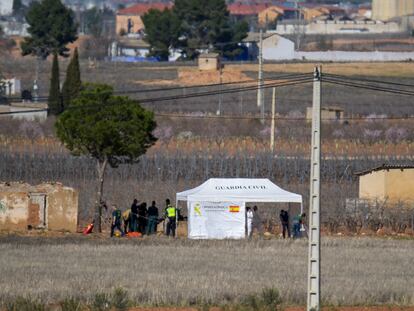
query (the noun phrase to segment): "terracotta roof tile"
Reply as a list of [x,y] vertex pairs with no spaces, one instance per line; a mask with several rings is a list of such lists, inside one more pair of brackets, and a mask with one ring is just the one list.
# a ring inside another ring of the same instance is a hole
[[355,175],[360,176],[368,174],[375,171],[385,170],[396,169],[402,170],[407,169],[414,169],[414,164],[385,164],[384,162],[384,164],[373,168],[356,172],[355,171]]
[[231,15],[255,15],[262,11],[271,6],[270,4],[250,4],[234,3],[229,5],[228,4],[228,9]]
[[151,9],[163,10],[166,8],[172,8],[172,3],[164,3],[158,2],[160,3],[139,3],[135,5],[119,10],[117,14],[120,15],[138,15],[140,16],[146,13]]

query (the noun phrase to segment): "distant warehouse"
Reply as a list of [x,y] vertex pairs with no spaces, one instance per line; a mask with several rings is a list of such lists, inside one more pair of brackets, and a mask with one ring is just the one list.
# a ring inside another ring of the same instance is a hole
[[59,183],[45,183],[34,186],[24,183],[12,182],[14,183],[0,183],[0,230],[15,231],[22,231],[34,229],[42,229],[60,231],[76,232],[78,223],[78,192],[72,188],[66,187]]

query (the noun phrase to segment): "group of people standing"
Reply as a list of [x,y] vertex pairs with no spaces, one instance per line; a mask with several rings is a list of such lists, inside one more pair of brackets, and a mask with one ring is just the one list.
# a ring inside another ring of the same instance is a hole
[[[279,218],[281,223],[282,233],[283,238],[289,237],[298,238],[302,237],[302,232],[306,232],[305,226],[305,222],[306,214],[302,213],[294,216],[292,222],[292,231],[291,229],[290,224],[289,213],[282,209],[280,213]],[[255,230],[260,231],[261,222],[257,206],[252,207],[246,207],[246,218],[247,236],[250,238]],[[290,232],[293,231],[293,236]]]
[[[301,213],[301,214],[295,215],[293,218],[292,224],[293,238],[299,238],[302,236],[302,232],[306,233],[305,224],[306,213]],[[283,238],[286,238],[286,234],[290,239],[291,235],[290,224],[289,213],[286,211],[282,209],[279,215],[280,220],[282,229],[282,234]]]
[[164,215],[160,217],[158,208],[155,201],[147,208],[147,203],[143,202],[139,204],[138,200],[134,199],[131,207],[123,212],[116,206],[113,207],[111,226],[111,237],[114,236],[115,230],[118,230],[122,236],[132,232],[138,232],[143,235],[150,235],[156,233],[158,224],[165,219],[166,223],[166,236],[170,235],[175,236],[176,226],[176,219],[178,215],[178,211],[176,207],[171,205],[170,200],[166,198],[166,205]]

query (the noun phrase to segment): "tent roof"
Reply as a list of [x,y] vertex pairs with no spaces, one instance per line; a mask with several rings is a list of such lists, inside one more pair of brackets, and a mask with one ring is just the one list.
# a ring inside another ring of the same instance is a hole
[[177,201],[197,200],[214,201],[232,201],[255,202],[281,202],[302,203],[302,197],[301,195],[289,192],[277,186],[268,179],[229,178],[211,178],[199,186],[189,190],[177,193]]

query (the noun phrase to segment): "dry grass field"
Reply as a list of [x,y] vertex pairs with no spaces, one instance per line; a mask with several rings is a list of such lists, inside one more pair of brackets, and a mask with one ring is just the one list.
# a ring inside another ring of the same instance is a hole
[[[7,236],[0,238],[0,301],[4,302],[19,296],[29,296],[49,303],[61,301],[69,297],[75,297],[87,302],[93,301],[96,294],[113,292],[114,288],[121,287],[128,291],[130,298],[138,305],[176,305],[209,304],[218,305],[239,303],[249,295],[260,293],[265,287],[278,289],[285,304],[304,305],[306,296],[307,252],[307,240],[288,241],[254,239],[250,241],[194,241],[183,239],[172,240],[158,237],[132,241],[121,239],[107,240],[77,237],[53,238]],[[325,305],[374,305],[387,304],[414,305],[414,271],[411,266],[414,261],[414,241],[364,238],[324,238],[322,244],[322,300]]]
[[[322,64],[322,69],[324,73],[347,75],[358,75],[382,77],[412,77],[412,73],[414,69],[414,62],[383,62],[385,63],[375,62],[370,63],[364,62],[360,63],[356,62],[349,63],[343,62],[345,63],[326,63]],[[315,65],[314,63],[271,63],[264,65],[264,71],[275,72],[297,73],[312,72]],[[237,70],[248,71],[257,71],[257,64],[233,64],[226,67]]]

